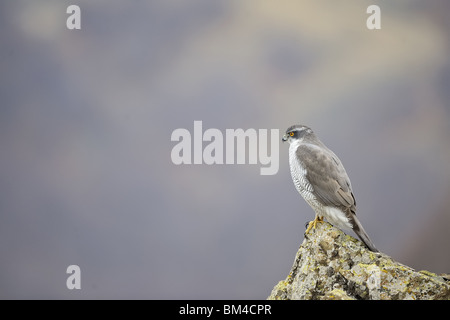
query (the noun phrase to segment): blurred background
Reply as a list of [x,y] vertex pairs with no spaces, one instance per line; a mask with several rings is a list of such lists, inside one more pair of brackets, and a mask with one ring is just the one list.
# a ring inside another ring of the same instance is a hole
[[[193,134],[193,120],[203,120],[203,129],[280,129],[280,136],[291,124],[308,124],[342,160],[352,181],[361,222],[377,247],[393,258],[416,269],[450,273],[450,18],[450,2],[443,0],[417,1],[274,1],[202,0],[180,1],[100,1],[23,0],[0,2],[0,298],[6,299],[104,299],[127,298],[150,299],[265,299],[278,281],[286,277],[302,239],[306,224],[315,214],[293,187],[288,166],[288,145],[280,143],[280,168],[277,175],[260,176],[260,165],[174,165],[170,159],[173,129],[186,128]],[[73,3],[81,7],[81,30],[66,29],[66,8]],[[73,263],[81,267],[81,290],[66,289],[66,268]],[[366,29],[367,7],[373,3],[381,6],[381,30]]]

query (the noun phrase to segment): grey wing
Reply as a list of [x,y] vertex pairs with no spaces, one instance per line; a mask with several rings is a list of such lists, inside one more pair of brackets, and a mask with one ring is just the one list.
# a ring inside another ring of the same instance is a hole
[[319,201],[326,206],[332,206],[350,209],[354,214],[356,211],[356,203],[353,195],[349,178],[339,158],[330,150],[324,146],[318,147],[311,144],[305,144],[298,147],[297,152],[298,158],[302,160],[302,163],[305,168],[307,173],[306,177],[314,189],[314,193]]

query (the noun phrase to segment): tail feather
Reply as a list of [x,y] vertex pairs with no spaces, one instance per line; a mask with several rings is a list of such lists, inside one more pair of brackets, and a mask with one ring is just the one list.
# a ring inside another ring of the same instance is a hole
[[353,217],[353,230],[358,236],[363,243],[373,252],[379,252],[379,251],[374,245],[372,242],[364,229],[355,214]]

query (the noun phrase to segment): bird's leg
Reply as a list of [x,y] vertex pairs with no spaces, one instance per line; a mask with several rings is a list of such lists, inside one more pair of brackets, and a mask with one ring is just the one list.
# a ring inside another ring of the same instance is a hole
[[317,214],[316,213],[315,219],[313,221],[309,222],[308,228],[306,229],[305,233],[307,233],[313,228],[315,229],[318,222],[322,223],[323,221],[323,217],[321,217]]

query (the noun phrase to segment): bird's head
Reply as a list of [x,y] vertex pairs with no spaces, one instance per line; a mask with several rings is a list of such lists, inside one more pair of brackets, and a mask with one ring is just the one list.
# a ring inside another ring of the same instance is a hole
[[309,127],[302,125],[293,125],[287,129],[285,134],[283,135],[282,140],[284,142],[289,141],[287,142],[291,143],[295,141],[299,141],[302,140],[305,136],[313,133],[313,132]]

